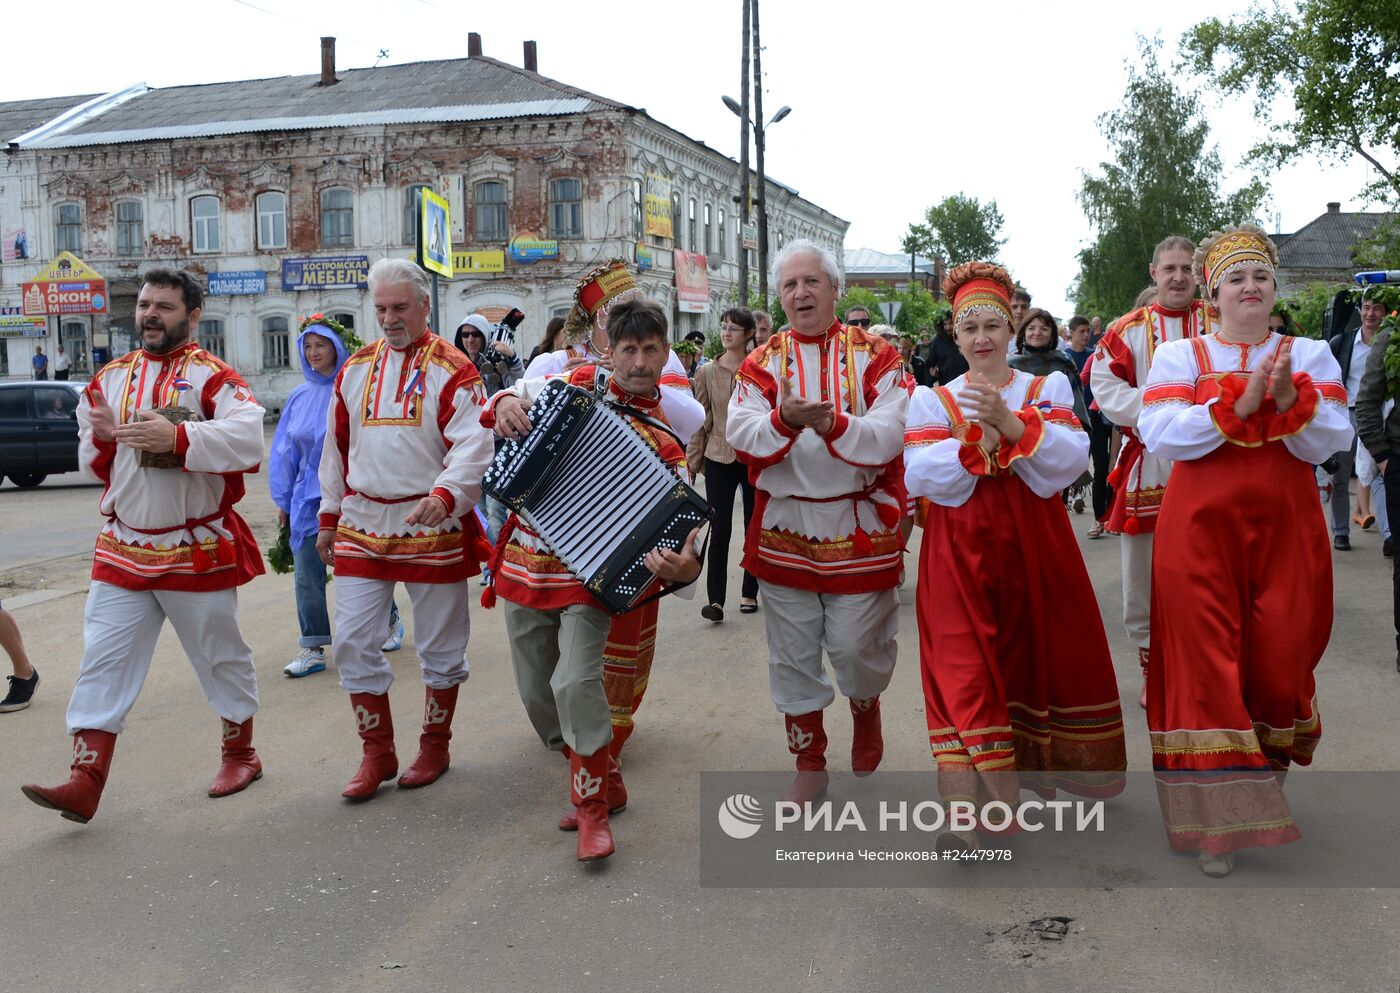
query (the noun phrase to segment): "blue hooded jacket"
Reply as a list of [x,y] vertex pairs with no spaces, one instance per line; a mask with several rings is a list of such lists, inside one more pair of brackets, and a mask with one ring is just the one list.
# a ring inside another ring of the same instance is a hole
[[[293,551],[318,532],[318,513],[321,497],[318,474],[327,418],[335,377],[349,356],[341,338],[328,328],[320,325],[311,325],[298,336],[297,347],[305,381],[294,389],[283,408],[274,436],[269,459],[269,483],[272,497],[277,506],[288,513],[290,521],[290,543]],[[304,340],[307,334],[319,334],[331,342],[336,352],[335,372],[323,376],[313,369],[305,357]]]

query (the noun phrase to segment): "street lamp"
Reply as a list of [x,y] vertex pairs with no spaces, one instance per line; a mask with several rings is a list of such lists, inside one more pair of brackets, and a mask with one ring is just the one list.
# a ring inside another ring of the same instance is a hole
[[764,124],[762,120],[761,87],[756,87],[755,100],[756,120],[750,121],[739,102],[728,96],[721,97],[724,103],[741,121],[741,130],[744,136],[741,158],[741,206],[740,273],[742,290],[740,300],[741,305],[747,306],[747,256],[742,244],[742,228],[748,216],[748,172],[747,167],[748,133],[751,125],[754,134],[758,187],[756,201],[758,229],[758,260],[760,297],[766,307],[768,300],[768,235],[766,205],[766,177],[764,159],[766,129],[783,120],[791,113],[792,107],[784,105]]

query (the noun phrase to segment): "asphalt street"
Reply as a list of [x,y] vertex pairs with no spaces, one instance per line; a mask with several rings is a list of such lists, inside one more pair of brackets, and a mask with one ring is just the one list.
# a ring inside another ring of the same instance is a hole
[[[827,991],[1390,991],[1400,988],[1400,890],[1373,888],[1250,889],[1231,879],[1205,890],[1191,859],[1179,862],[1185,886],[1124,883],[1058,889],[702,887],[699,882],[700,772],[790,769],[782,723],[769,701],[762,613],[711,625],[697,615],[701,601],[664,600],[653,681],[623,760],[632,803],[614,821],[618,854],[589,868],[574,861],[574,837],[554,827],[566,803],[564,762],[539,746],[516,695],[500,612],[472,607],[471,674],[456,716],[452,770],[434,787],[410,792],[386,786],[372,803],[350,807],[338,797],[360,754],[349,705],[332,671],[295,681],[281,675],[297,639],[291,576],[265,575],[240,591],[240,623],[256,654],[262,701],[255,737],[267,774],[242,795],[214,801],[204,795],[217,763],[219,731],[171,630],[163,632],[147,684],[119,744],[102,807],[90,825],[79,827],[25,801],[18,785],[65,779],[70,752],[63,716],[82,648],[82,609],[99,491],[65,476],[27,492],[0,486],[0,594],[14,611],[43,680],[33,707],[0,718],[0,860],[5,876],[0,914],[4,989],[24,993],[67,990],[268,991],[806,990]],[[1390,573],[1376,534],[1356,532],[1353,553],[1335,555],[1336,622],[1318,677],[1325,732],[1312,771],[1400,770],[1393,732],[1400,693],[1390,622]],[[900,660],[884,703],[887,769],[933,773],[922,710],[912,570],[901,596]],[[1131,769],[1151,768],[1134,657],[1121,632],[1118,542],[1081,540],[1116,660],[1125,706]],[[412,757],[422,698],[411,637],[393,661],[399,679],[391,692],[400,754]],[[243,509],[262,541],[271,538],[274,516],[263,476],[255,476]],[[848,763],[850,722],[840,705],[828,717],[833,767]],[[1061,941],[1037,940],[1026,926],[1049,915],[1072,918]]]

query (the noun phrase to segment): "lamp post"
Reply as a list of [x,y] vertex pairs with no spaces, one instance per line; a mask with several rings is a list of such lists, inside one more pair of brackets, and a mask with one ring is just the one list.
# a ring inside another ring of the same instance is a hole
[[741,119],[741,127],[744,133],[743,152],[741,157],[740,264],[741,306],[747,306],[747,254],[742,244],[742,229],[748,219],[747,205],[749,197],[747,159],[748,131],[752,127],[756,149],[757,189],[756,197],[759,293],[765,307],[768,302],[768,234],[766,204],[766,177],[764,161],[765,130],[791,114],[790,106],[783,106],[764,125],[761,115],[761,89],[756,86],[755,103],[756,118],[751,122],[740,103],[727,96],[722,97],[724,104]]

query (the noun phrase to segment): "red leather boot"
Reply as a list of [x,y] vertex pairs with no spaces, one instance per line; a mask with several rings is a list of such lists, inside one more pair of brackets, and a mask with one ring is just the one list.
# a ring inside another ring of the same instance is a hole
[[222,751],[221,764],[208,790],[208,796],[215,798],[227,796],[244,790],[254,781],[262,777],[262,765],[252,745],[253,718],[237,725],[226,719],[222,719]]
[[374,796],[382,782],[392,779],[397,775],[398,765],[394,745],[393,729],[388,694],[376,695],[365,693],[351,693],[350,698],[357,721],[357,730],[363,742],[363,757],[358,770],[342,792],[344,798],[357,801],[366,800]]
[[[627,791],[620,772],[620,766],[611,752],[609,756],[606,789],[606,800],[609,816],[625,810],[628,800]],[[571,807],[560,819],[558,823],[559,830],[573,831],[578,829],[578,820],[576,808]],[[567,758],[571,753],[566,747],[565,752]]]
[[826,770],[825,754],[827,739],[823,725],[823,712],[819,710],[801,715],[784,715],[790,752],[796,756],[797,776],[782,800],[802,804],[814,800],[825,794],[829,780]]
[[84,729],[76,731],[73,737],[74,754],[69,781],[59,786],[46,788],[31,784],[22,786],[24,795],[40,806],[59,811],[63,818],[86,824],[96,812],[108,774],[115,746],[116,734],[102,730]]
[[451,725],[457,701],[460,683],[444,689],[425,688],[425,711],[418,755],[410,767],[399,777],[398,784],[401,788],[416,788],[432,784],[448,769],[450,759],[448,746],[451,736]]
[[878,768],[883,755],[883,739],[879,695],[865,700],[849,699],[853,719],[852,768],[856,776],[868,776]]
[[615,847],[608,820],[606,785],[609,755],[604,747],[589,757],[571,753],[570,760],[571,777],[570,798],[576,810],[578,831],[576,849],[578,861],[588,862],[608,857],[614,853]]

